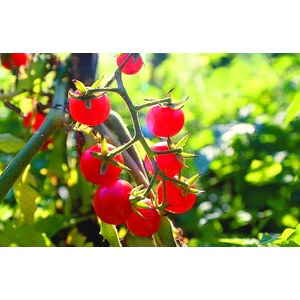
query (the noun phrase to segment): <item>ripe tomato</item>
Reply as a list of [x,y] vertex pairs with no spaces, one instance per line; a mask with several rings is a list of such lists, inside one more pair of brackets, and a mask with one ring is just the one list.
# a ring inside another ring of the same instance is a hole
[[[87,108],[83,100],[78,100],[74,98],[70,97],[69,102],[69,110],[71,115],[76,121],[85,125],[92,126],[96,126],[104,122],[108,118],[110,111],[111,106],[109,97],[105,93],[99,97],[90,100],[91,106],[90,108]],[[80,95],[82,94],[77,90],[73,93]]]
[[[138,56],[131,56],[121,71],[126,74],[131,75],[136,74],[141,68],[143,64],[142,58],[141,58],[139,54]],[[121,65],[129,55],[128,53],[124,53],[124,54],[118,56],[117,59],[117,64],[119,68]]]
[[14,68],[17,68],[23,65],[24,66],[26,66],[28,62],[29,56],[28,58],[28,54],[24,53],[14,53],[10,54],[2,54],[1,58],[2,64],[4,67],[10,70]]
[[183,128],[184,122],[184,114],[182,109],[173,109],[169,107],[165,108],[157,105],[150,108],[146,115],[146,124],[150,132],[154,135],[158,137],[171,137],[175,135]]
[[103,221],[109,224],[117,225],[123,223],[128,218],[132,211],[131,204],[129,198],[132,188],[131,184],[124,180],[120,179],[116,180],[107,182],[99,187],[94,196],[93,204],[94,210],[97,216]]
[[32,127],[33,131],[37,131],[43,123],[44,122],[46,117],[45,116],[45,115],[37,111],[34,118],[32,125]]
[[24,117],[23,122],[23,126],[26,127],[30,127],[31,125],[33,114],[32,112],[28,112]]
[[[97,158],[92,155],[92,152],[97,152],[102,153],[102,149],[100,144],[96,144],[85,151],[82,155],[80,159],[80,169],[85,179],[95,184],[101,184],[107,181],[111,180],[115,180],[119,176],[122,171],[122,169],[109,163],[107,169],[104,174],[100,175],[100,171],[101,169],[102,163],[101,159]],[[122,154],[118,154],[113,158],[115,159],[123,164],[124,162]],[[108,148],[110,151],[116,148],[112,144],[108,144]]]
[[[186,192],[181,189],[173,183],[167,180],[166,183],[166,201],[167,205],[169,205],[165,210],[172,213],[179,214],[184,213],[191,209],[195,203],[196,199],[196,195],[191,193]],[[164,197],[164,191],[162,182],[160,182],[157,187],[158,204],[159,203],[160,205],[163,201]]]
[[[155,156],[155,160],[157,163],[160,170],[168,176],[171,177],[177,175],[182,168],[183,166],[181,162],[183,162],[183,158],[180,158],[180,162],[177,158],[175,154],[160,154]],[[165,151],[170,150],[170,149],[166,141],[162,141],[162,142],[157,143],[150,148],[154,151]],[[154,168],[150,161],[148,156],[146,156],[145,159],[145,167],[148,172],[153,176],[154,172]]]
[[[132,211],[132,212],[126,221],[126,224],[129,230],[134,234],[141,237],[147,237],[155,233],[159,229],[161,221],[161,217],[157,212],[155,208],[148,209],[146,208],[138,208],[138,210],[144,217],[139,216],[136,212]],[[141,200],[150,206],[152,206],[150,200],[146,199],[147,200]]]

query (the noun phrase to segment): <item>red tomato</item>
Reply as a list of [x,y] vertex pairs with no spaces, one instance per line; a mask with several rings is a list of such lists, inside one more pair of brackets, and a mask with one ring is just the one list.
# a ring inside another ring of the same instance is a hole
[[32,127],[33,131],[37,131],[43,123],[44,122],[46,117],[45,116],[45,115],[37,111],[34,118],[32,125]]
[[[139,54],[138,56],[131,56],[121,71],[126,74],[131,75],[135,74],[140,70],[143,65],[143,63],[142,59]],[[121,65],[129,55],[128,53],[125,53],[117,57],[117,64],[119,68]]]
[[30,127],[33,115],[33,114],[34,113],[31,112],[27,113],[24,117],[23,122],[23,126],[26,127]]
[[[71,115],[76,121],[85,125],[92,126],[96,126],[104,122],[108,118],[110,111],[111,106],[110,105],[110,101],[109,97],[105,94],[101,96],[90,100],[91,106],[90,108],[87,108],[83,100],[78,100],[74,98],[70,97],[69,104],[69,110]],[[73,93],[80,95],[81,93],[77,90]]]
[[[141,237],[147,237],[155,233],[159,229],[161,221],[161,217],[157,212],[155,208],[148,209],[144,208],[138,208],[138,210],[144,217],[144,218],[140,216],[135,212],[133,211],[126,221],[126,224],[129,230],[134,234]],[[150,200],[147,199],[142,201],[144,202],[150,206],[152,206]]]
[[[177,186],[173,183],[167,180],[166,183],[166,201],[167,205],[169,205],[165,210],[172,213],[179,214],[184,213],[191,209],[195,203],[196,199],[196,195],[191,193],[186,192],[182,190]],[[163,184],[160,182],[157,187],[157,188],[158,203],[161,204],[163,202],[164,196]]]
[[17,68],[23,65],[24,66],[26,66],[28,62],[29,56],[28,58],[28,54],[24,53],[13,53],[11,54],[2,54],[1,58],[2,64],[5,68],[10,69]]
[[[44,122],[46,117],[45,115],[38,111],[34,114],[36,115],[33,115],[33,112],[29,112],[24,118],[23,123],[24,127],[29,127],[31,126],[32,131],[35,132],[37,131]],[[49,145],[53,143],[53,140],[50,138],[42,145],[41,149],[42,151],[47,150]],[[32,122],[32,126],[31,124]]]
[[[183,162],[183,158],[180,158],[180,162],[177,158],[175,154],[160,154],[155,156],[155,160],[157,163],[160,170],[168,176],[171,177],[177,175],[182,168],[183,166],[181,162]],[[165,151],[170,150],[169,146],[168,146],[167,142],[163,141],[158,143],[157,143],[150,148],[154,151]],[[145,167],[148,172],[153,176],[154,172],[154,168],[150,161],[148,156],[146,156],[145,159]]]
[[157,105],[150,108],[146,115],[146,123],[147,127],[152,134],[158,137],[171,137],[175,135],[183,128],[184,122],[184,114],[182,109],[173,109],[169,107],[164,108],[158,105]]
[[[80,161],[80,169],[85,179],[95,184],[101,184],[107,181],[112,180],[116,180],[122,171],[122,169],[109,163],[107,169],[104,174],[100,175],[100,171],[101,169],[102,163],[101,159],[97,158],[92,155],[92,152],[97,152],[102,153],[102,149],[100,144],[96,144],[85,151],[82,155]],[[113,158],[115,159],[123,164],[124,162],[122,154],[118,154]],[[108,143],[108,147],[110,151],[116,148],[112,145]]]
[[100,186],[98,190],[96,191],[93,202],[94,211],[99,218],[106,223],[111,224],[117,225],[123,223],[128,218],[132,211],[131,204],[129,198],[132,188],[131,184],[124,180],[119,179],[114,181],[110,181]]

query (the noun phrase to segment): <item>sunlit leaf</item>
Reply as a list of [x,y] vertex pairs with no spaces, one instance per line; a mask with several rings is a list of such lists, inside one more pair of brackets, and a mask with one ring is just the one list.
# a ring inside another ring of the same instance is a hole
[[281,173],[282,171],[282,166],[280,163],[273,161],[269,161],[253,160],[250,166],[250,170],[248,174],[245,176],[245,180],[250,183],[257,185],[262,185],[271,182],[275,180],[275,176]]
[[169,218],[165,216],[162,216],[161,219],[161,224],[159,230],[155,233],[153,235],[155,241],[158,247],[176,247],[176,243],[174,239],[173,230],[173,226]]
[[25,144],[25,142],[21,139],[16,137],[9,133],[3,133],[5,134],[0,134],[0,151],[7,153],[15,153],[22,149],[22,148]]
[[24,218],[24,223],[29,224],[33,224],[34,220],[34,213],[36,209],[36,205],[35,201],[39,195],[35,188],[36,184],[35,179],[33,175],[29,173],[30,165],[28,165],[23,173],[16,182],[13,187],[16,199],[18,203]]
[[289,124],[297,115],[300,110],[300,92],[299,92],[295,94],[292,101],[287,110],[284,122],[284,125],[289,125]]
[[25,225],[18,226],[10,222],[7,222],[5,228],[4,232],[0,232],[0,246],[8,247],[13,245],[21,247],[43,247],[47,246],[48,242],[46,235],[39,232],[31,225]]
[[98,218],[98,221],[100,225],[100,234],[109,242],[112,247],[120,247],[122,246],[119,239],[117,230],[115,225],[108,224],[104,222]]

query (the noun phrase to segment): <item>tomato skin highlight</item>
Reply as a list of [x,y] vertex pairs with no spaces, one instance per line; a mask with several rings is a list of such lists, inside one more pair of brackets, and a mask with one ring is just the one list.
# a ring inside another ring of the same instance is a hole
[[[139,56],[136,58],[135,59],[132,55],[122,69],[122,73],[129,75],[137,74],[142,67],[143,65],[143,62],[140,56]],[[119,55],[117,58],[117,64],[119,68],[121,65],[129,55],[128,53],[126,53]]]
[[171,137],[175,135],[180,132],[183,127],[185,119],[182,109],[173,109],[169,107],[161,107],[158,105],[151,107],[148,111],[146,115],[146,123],[147,127],[151,133],[155,136],[160,137]]
[[26,66],[28,63],[29,57],[27,53],[12,53],[10,54],[6,54],[1,56],[2,65],[7,69],[11,70],[14,68],[18,68],[21,66]]
[[[89,126],[96,126],[102,124],[108,117],[110,112],[111,106],[109,97],[105,93],[99,97],[90,100],[91,107],[87,108],[83,100],[78,100],[72,97],[69,98],[69,111],[74,120],[82,124]],[[82,94],[77,90],[73,93],[80,95]]]
[[[181,158],[178,159],[175,154],[159,154],[155,156],[155,160],[160,170],[167,175],[167,176],[172,177],[178,174],[182,168],[183,166],[183,159]],[[165,151],[170,150],[170,149],[166,141],[162,141],[162,142],[157,143],[150,148],[154,151]],[[153,176],[154,174],[154,168],[148,156],[146,154],[145,161],[145,167],[148,172]]]
[[119,179],[114,181],[110,181],[105,184],[101,185],[94,195],[93,203],[93,207],[96,214],[102,221],[109,224],[118,225],[125,222],[126,220],[132,212],[131,204],[129,198],[132,188],[131,184],[124,180]]
[[[101,159],[97,158],[92,155],[92,152],[97,152],[102,153],[102,149],[100,144],[96,144],[85,151],[82,155],[80,159],[80,168],[81,172],[85,179],[97,185],[105,183],[107,181],[116,180],[121,173],[122,169],[109,163],[107,169],[104,174],[100,174],[102,163]],[[123,164],[124,162],[122,154],[118,154],[113,158]],[[115,147],[108,143],[108,148],[111,152]]]
[[[180,188],[170,181],[166,179],[166,202],[168,206],[164,209],[167,211],[175,214],[179,214],[184,213],[188,211],[194,206],[196,199],[196,195],[194,194],[182,191]],[[157,190],[156,190],[158,198],[158,203],[160,204],[163,202],[164,196],[163,184],[160,182],[157,187]],[[177,179],[177,176],[173,178]]]
[[[144,208],[137,208],[140,213],[144,216],[144,218],[138,215],[136,212],[132,211],[132,212],[127,220],[126,219],[126,224],[128,228],[131,232],[137,236],[143,237],[147,237],[150,236],[156,232],[157,232],[160,226],[161,221],[161,217],[157,212],[155,208],[148,209]],[[153,206],[152,205],[150,200],[146,199],[147,200],[141,200],[144,202],[151,206]]]

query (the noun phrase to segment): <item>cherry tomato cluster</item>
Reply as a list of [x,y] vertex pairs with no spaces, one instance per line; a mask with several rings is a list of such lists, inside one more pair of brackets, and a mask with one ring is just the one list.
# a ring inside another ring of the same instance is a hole
[[[96,144],[87,149],[81,156],[79,164],[81,172],[86,180],[98,186],[93,199],[93,206],[95,214],[105,223],[116,225],[125,223],[129,231],[138,236],[145,237],[152,235],[159,230],[161,222],[161,216],[167,213],[183,213],[192,208],[196,200],[196,195],[191,191],[194,187],[193,182],[181,176],[181,171],[184,165],[184,157],[171,142],[170,138],[180,132],[184,125],[184,114],[181,106],[170,102],[151,106],[146,115],[146,123],[150,132],[157,137],[169,139],[158,142],[151,147],[153,157],[145,157],[144,165],[150,176],[159,181],[156,190],[156,199],[150,199],[142,196],[139,187],[134,188],[130,183],[120,177],[121,171],[125,168],[123,154],[113,145],[108,143],[103,136],[98,140]],[[69,92],[69,113],[77,123],[89,126],[98,126],[107,120],[111,110],[110,100],[106,93],[101,91],[99,81],[95,82],[90,88],[77,80],[72,80],[77,88],[74,93]],[[130,75],[137,73],[144,64],[139,54],[130,55],[126,53],[117,56],[116,62],[122,73]]]

